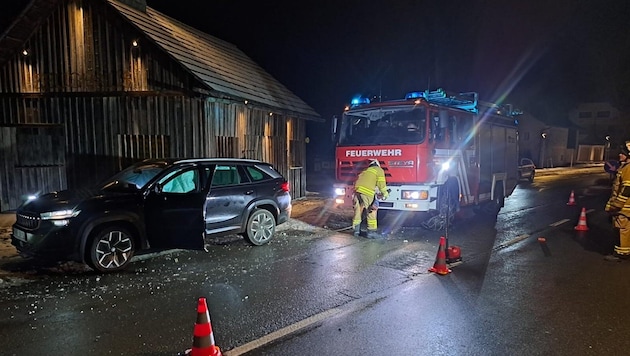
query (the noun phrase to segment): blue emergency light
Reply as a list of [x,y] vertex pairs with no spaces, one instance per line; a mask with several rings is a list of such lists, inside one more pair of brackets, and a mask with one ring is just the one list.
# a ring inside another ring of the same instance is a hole
[[351,106],[353,106],[353,107],[365,104],[370,104],[370,102],[369,98],[360,96],[355,96],[351,101]]

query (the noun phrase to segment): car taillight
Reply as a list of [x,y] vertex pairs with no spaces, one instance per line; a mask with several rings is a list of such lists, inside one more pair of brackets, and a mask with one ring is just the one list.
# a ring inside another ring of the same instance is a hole
[[283,182],[280,186],[281,190],[283,190],[285,192],[289,192],[290,190],[289,183],[287,182]]

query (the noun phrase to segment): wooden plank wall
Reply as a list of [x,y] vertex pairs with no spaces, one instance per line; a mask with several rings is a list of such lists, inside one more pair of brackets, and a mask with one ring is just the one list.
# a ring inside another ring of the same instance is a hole
[[[47,191],[90,186],[132,162],[166,153],[172,157],[245,157],[263,160],[273,164],[291,183],[293,197],[305,195],[304,120],[293,118],[239,101],[198,94],[193,88],[202,85],[179,65],[149,42],[140,40],[137,47],[132,43],[143,35],[102,3],[84,0],[69,0],[62,3],[33,35],[26,45],[28,56],[18,53],[0,69],[0,166],[0,210],[16,208],[23,195],[36,191]],[[49,164],[52,158],[42,158],[42,164],[26,167],[18,163],[14,152],[25,152],[20,146],[28,143],[19,141],[17,132],[30,125],[58,125],[60,134],[49,139],[64,147],[56,147],[50,154],[60,148],[65,161]]]

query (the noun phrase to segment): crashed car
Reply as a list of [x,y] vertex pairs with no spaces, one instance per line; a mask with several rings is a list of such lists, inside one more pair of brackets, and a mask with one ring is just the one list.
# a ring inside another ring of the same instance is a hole
[[119,271],[127,267],[135,253],[140,250],[173,248],[202,249],[206,238],[240,233],[251,245],[264,245],[273,238],[276,226],[287,221],[291,213],[291,199],[288,181],[269,164],[257,160],[239,159],[151,159],[132,165],[92,189],[67,190],[45,194],[28,201],[18,208],[11,238],[11,242],[23,256],[59,261],[68,260],[85,263],[95,270],[102,272]]

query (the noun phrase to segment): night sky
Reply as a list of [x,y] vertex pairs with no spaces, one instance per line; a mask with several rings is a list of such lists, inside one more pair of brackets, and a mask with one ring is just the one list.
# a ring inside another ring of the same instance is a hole
[[147,0],[150,6],[237,46],[326,118],[339,113],[352,96],[359,93],[399,99],[408,91],[441,87],[451,92],[478,91],[482,100],[509,103],[551,122],[563,122],[566,112],[580,101],[609,101],[623,110],[630,106],[630,4],[625,0],[582,1],[578,0],[528,1],[483,0],[479,1],[388,1],[324,0],[313,2],[289,1],[208,1],[204,8],[193,6],[203,2],[188,0]]
[[[627,0],[541,0],[523,1],[495,0],[408,1],[400,0],[367,1],[349,0],[292,1],[212,0],[146,0],[149,6],[207,33],[233,43],[326,119],[340,112],[354,94],[378,95],[390,99],[403,97],[407,91],[442,88],[450,92],[477,91],[481,100],[511,104],[550,123],[564,123],[567,111],[582,101],[608,101],[622,110],[630,109],[630,4]],[[11,11],[4,8],[0,24],[5,25]],[[14,4],[27,4],[21,0]]]

